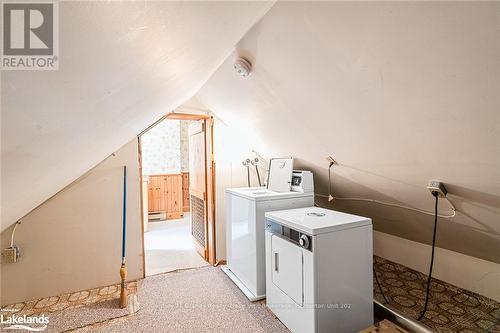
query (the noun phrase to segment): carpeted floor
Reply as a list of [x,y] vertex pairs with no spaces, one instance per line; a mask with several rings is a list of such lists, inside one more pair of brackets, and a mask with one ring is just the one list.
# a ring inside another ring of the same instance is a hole
[[113,320],[105,324],[100,324],[91,326],[77,332],[146,332],[150,333],[181,332],[289,332],[274,316],[266,307],[263,302],[251,303],[219,268],[209,267],[152,276],[144,280],[138,294],[140,309],[137,314],[121,319]]
[[[490,299],[433,278],[431,285],[431,296],[427,311],[421,322],[437,332],[442,333],[459,333],[500,332],[500,303]],[[423,308],[425,300],[425,291],[427,284],[427,276],[409,268],[379,257],[374,257],[374,268],[390,305],[411,318],[417,319]],[[383,304],[384,300],[374,280],[374,297]]]
[[149,222],[149,231],[144,234],[145,257],[146,269],[146,275],[149,276],[172,271],[174,270],[206,266],[209,264],[196,252],[190,230],[190,225],[189,214],[186,214],[184,218],[175,220],[171,220],[156,222]]
[[[133,293],[138,289],[137,295],[140,311],[131,315],[129,310],[116,308],[119,289],[117,285],[94,289],[16,304],[4,307],[10,311],[15,310],[16,316],[48,314],[50,319],[46,332],[175,332],[289,332],[265,306],[264,302],[250,303],[240,291],[219,268],[209,266],[200,268],[155,275],[147,278],[138,285],[134,282],[128,284],[129,293]],[[438,280],[432,280],[429,309],[421,323],[440,333],[500,332],[500,304],[490,299],[459,288]],[[373,264],[390,305],[409,317],[416,319],[423,308],[425,297],[426,276],[406,267],[376,256]],[[374,295],[380,302],[384,301],[374,280]]]

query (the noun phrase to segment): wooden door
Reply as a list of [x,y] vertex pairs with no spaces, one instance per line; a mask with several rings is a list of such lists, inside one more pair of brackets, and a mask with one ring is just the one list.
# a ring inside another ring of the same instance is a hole
[[213,177],[212,130],[212,119],[206,119],[192,123],[189,128],[189,190],[191,210],[191,226],[194,243],[197,249],[198,253],[210,263],[215,265],[215,239],[214,216],[214,209],[213,205],[208,203],[213,202],[213,191],[207,189],[212,189]]
[[189,172],[182,172],[182,187],[183,207],[183,212],[189,212],[190,210],[190,204],[189,197],[190,199],[189,190]]

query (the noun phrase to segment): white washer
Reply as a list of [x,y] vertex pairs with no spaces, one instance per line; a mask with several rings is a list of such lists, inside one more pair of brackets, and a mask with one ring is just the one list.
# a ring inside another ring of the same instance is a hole
[[266,213],[266,230],[265,234],[266,258],[267,305],[291,332],[325,332],[348,333],[357,332],[373,324],[372,227],[371,219],[316,207],[309,207]]
[[305,207],[314,205],[314,193],[290,192],[274,192],[261,187],[234,188],[226,190],[226,248],[227,266],[223,266],[222,269],[252,302],[265,298],[266,291],[265,268],[265,245],[264,240],[265,212],[294,208]]

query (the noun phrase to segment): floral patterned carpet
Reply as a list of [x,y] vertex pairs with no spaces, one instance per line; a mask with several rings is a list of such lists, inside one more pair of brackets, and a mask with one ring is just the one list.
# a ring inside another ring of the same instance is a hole
[[[444,333],[458,332],[462,333],[491,332],[500,332],[500,303],[485,297],[457,287],[436,279],[432,279],[429,304],[427,312],[421,322],[437,332]],[[409,268],[379,257],[374,256],[374,268],[385,295],[392,307],[414,319],[418,318],[424,306],[427,281],[427,276]],[[385,302],[374,278],[374,296],[381,304]]]

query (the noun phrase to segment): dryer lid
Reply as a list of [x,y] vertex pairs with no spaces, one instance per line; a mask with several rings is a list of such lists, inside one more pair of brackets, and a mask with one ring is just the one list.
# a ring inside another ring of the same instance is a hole
[[308,207],[302,208],[269,212],[265,214],[266,218],[277,223],[299,231],[310,235],[314,235],[342,230],[360,226],[371,225],[372,223],[370,218],[349,214],[317,207]]

